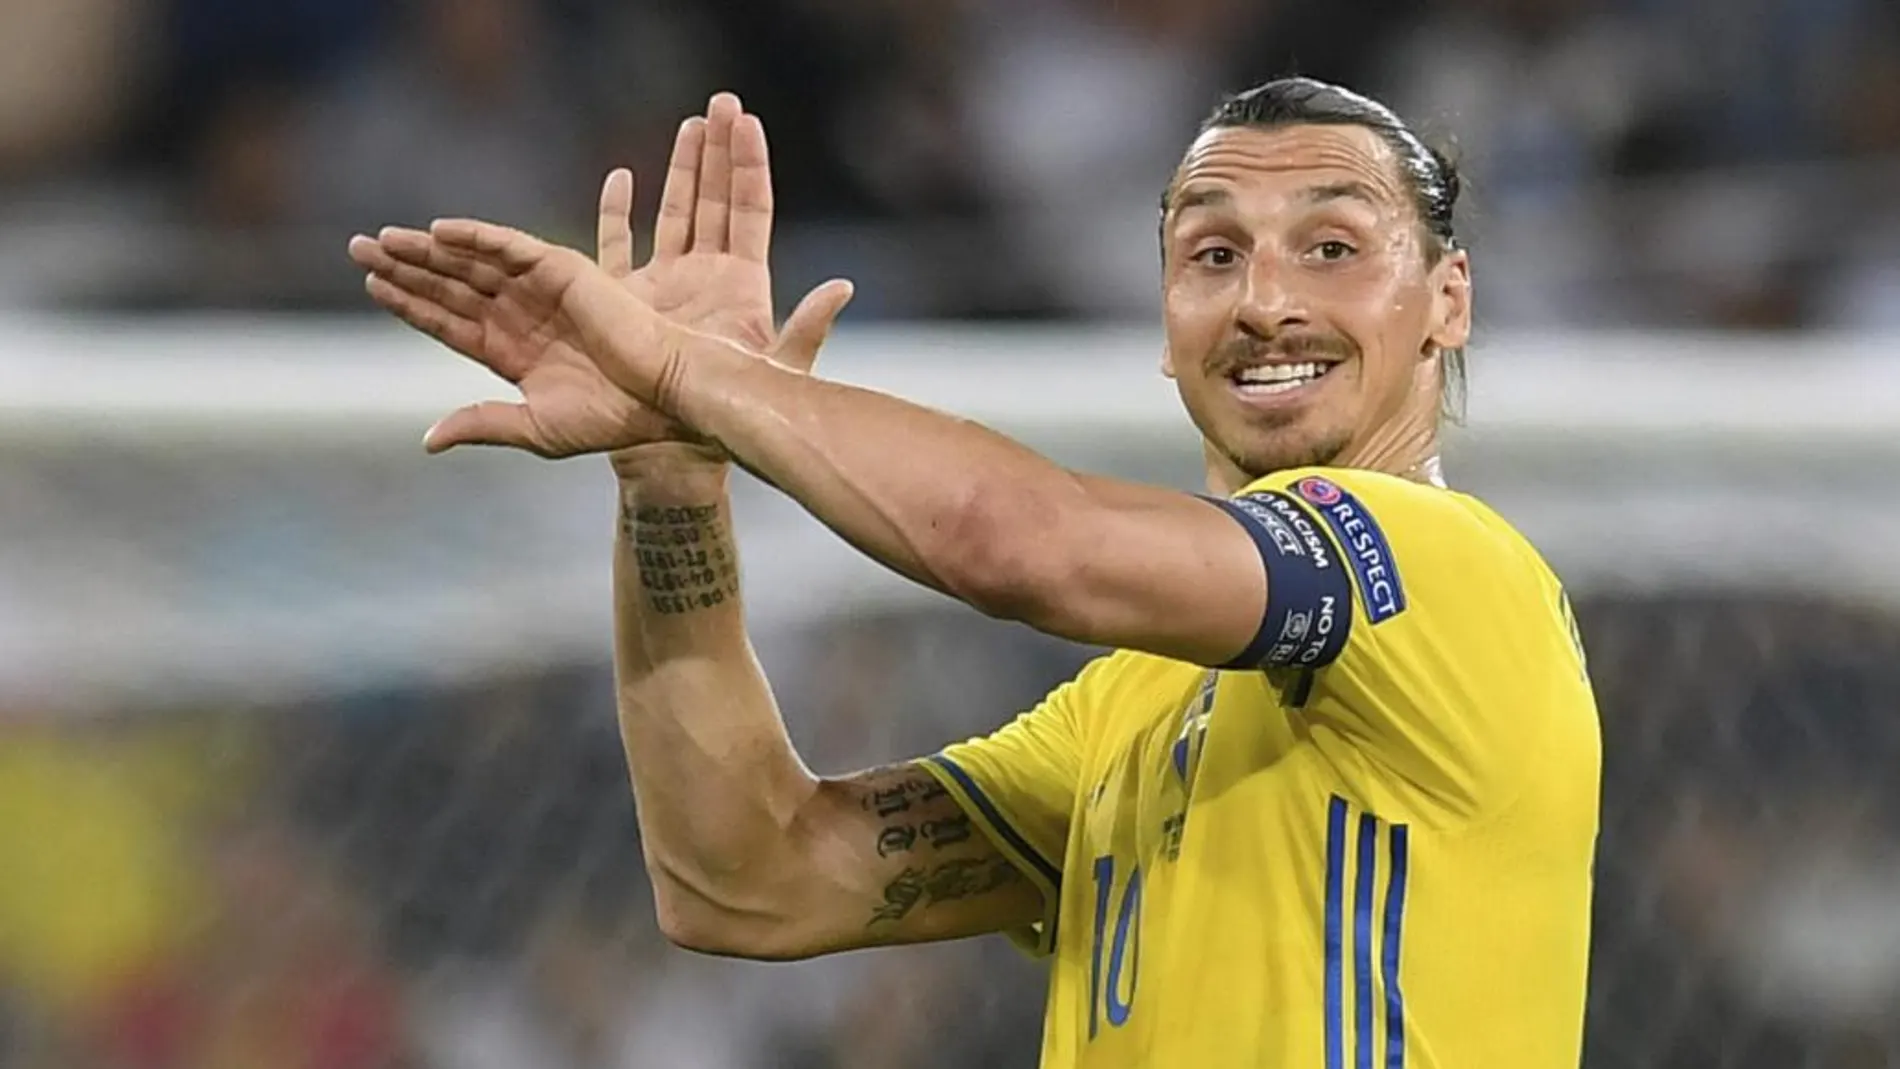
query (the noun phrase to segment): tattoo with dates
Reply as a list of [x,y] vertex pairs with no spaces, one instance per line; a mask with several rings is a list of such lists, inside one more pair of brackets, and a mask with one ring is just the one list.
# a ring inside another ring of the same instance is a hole
[[736,600],[740,591],[737,558],[720,504],[672,506],[644,505],[625,500],[619,521],[634,554],[641,586],[650,609],[662,615],[681,615],[715,608]]

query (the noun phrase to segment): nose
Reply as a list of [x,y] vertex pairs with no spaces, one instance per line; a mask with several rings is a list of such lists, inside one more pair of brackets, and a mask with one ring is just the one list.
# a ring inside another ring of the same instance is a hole
[[1272,338],[1288,331],[1310,326],[1311,318],[1305,298],[1287,276],[1286,266],[1273,256],[1256,256],[1249,264],[1244,293],[1236,309],[1237,324],[1243,332],[1264,339]]

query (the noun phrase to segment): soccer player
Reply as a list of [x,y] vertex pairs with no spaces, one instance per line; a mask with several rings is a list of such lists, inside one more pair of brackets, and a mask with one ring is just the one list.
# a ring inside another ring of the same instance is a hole
[[[1189,146],[1161,204],[1164,369],[1205,441],[1209,494],[1181,493],[1070,472],[990,430],[891,397],[806,375],[849,287],[820,286],[774,335],[764,278],[772,205],[762,129],[727,95],[681,129],[647,267],[632,271],[625,228],[626,175],[611,177],[603,201],[603,264],[495,224],[452,220],[351,242],[376,301],[520,386],[525,403],[471,405],[430,430],[428,448],[497,443],[553,456],[612,450],[623,502],[615,588],[621,724],[663,929],[683,946],[773,960],[1001,931],[1053,957],[1042,1058],[1044,1066],[1558,1069],[1579,1063],[1600,764],[1596,709],[1562,587],[1533,548],[1488,506],[1441,484],[1437,435],[1471,322],[1469,259],[1452,232],[1457,175],[1385,107],[1339,87],[1293,78],[1221,102]],[[1114,651],[995,733],[904,764],[833,779],[812,776],[793,752],[744,634],[725,494],[728,462],[753,470],[884,566],[993,615]]]

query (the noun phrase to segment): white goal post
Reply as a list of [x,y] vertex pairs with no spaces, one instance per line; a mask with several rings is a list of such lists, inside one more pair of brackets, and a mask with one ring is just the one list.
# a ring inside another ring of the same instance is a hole
[[[507,393],[479,370],[397,327],[371,318],[167,317],[0,317],[0,697],[88,705],[161,680],[187,691],[325,686],[329,681],[455,673],[516,658],[591,657],[604,652],[612,485],[600,461],[545,462],[483,450],[425,459],[418,438],[433,418],[466,401]],[[1900,605],[1900,337],[1608,333],[1493,335],[1472,351],[1469,425],[1452,432],[1447,465],[1453,482],[1488,499],[1532,536],[1577,589],[1769,586]],[[822,358],[821,373],[898,393],[985,422],[1079,467],[1193,488],[1199,465],[1192,430],[1156,366],[1160,339],[1152,328],[881,326],[841,330]],[[739,507],[750,604],[762,627],[925,595],[878,571],[768,490],[747,484]]]

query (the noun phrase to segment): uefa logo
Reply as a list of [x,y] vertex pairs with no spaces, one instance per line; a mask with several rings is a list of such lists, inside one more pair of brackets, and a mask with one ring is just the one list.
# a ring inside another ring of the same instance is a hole
[[1342,492],[1338,486],[1325,478],[1317,477],[1309,477],[1301,480],[1297,485],[1298,492],[1306,500],[1322,507],[1332,506],[1341,500]]

